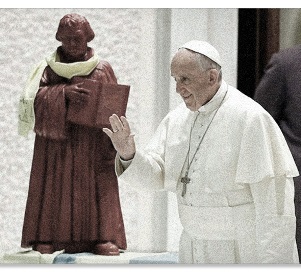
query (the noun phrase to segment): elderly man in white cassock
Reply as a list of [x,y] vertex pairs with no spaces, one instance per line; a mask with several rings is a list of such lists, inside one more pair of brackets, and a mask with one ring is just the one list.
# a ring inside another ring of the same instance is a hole
[[182,45],[174,56],[171,63],[171,76],[176,80],[176,91],[184,101],[163,119],[150,143],[144,150],[136,150],[134,139],[127,119],[114,114],[110,118],[112,129],[103,129],[109,137],[118,153],[116,160],[116,171],[123,181],[144,190],[170,190],[177,194],[179,216],[183,228],[179,248],[179,263],[194,263],[215,264],[248,263],[252,264],[267,263],[281,264],[298,263],[298,258],[295,240],[295,232],[294,191],[293,178],[299,174],[286,142],[279,128],[271,116],[256,102],[222,80],[222,63],[219,54],[215,48],[206,42],[193,40]]

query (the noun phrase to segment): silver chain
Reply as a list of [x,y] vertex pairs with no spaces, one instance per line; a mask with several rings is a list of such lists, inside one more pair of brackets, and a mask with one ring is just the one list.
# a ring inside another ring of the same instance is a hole
[[228,86],[227,85],[227,89],[225,94],[217,109],[214,114],[209,123],[198,145],[196,150],[195,151],[191,160],[191,162],[189,162],[189,158],[190,148],[191,143],[192,131],[195,125],[197,119],[200,113],[199,111],[194,121],[190,131],[189,147],[187,155],[188,163],[188,165],[185,173],[185,177],[187,177],[190,169],[191,163],[192,165],[193,160],[197,153],[204,138],[212,122],[221,106],[227,94],[228,90]]

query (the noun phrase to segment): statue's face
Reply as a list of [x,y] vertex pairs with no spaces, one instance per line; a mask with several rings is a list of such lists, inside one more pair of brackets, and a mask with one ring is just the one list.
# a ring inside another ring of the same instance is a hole
[[62,47],[64,55],[70,60],[75,61],[79,61],[84,60],[84,57],[87,51],[87,43],[85,35],[84,35],[83,31],[80,30],[66,29],[61,37]]

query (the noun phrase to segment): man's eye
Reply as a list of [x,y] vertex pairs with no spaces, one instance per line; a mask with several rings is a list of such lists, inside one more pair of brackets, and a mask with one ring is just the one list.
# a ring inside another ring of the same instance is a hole
[[186,85],[189,81],[190,80],[186,77],[182,77],[184,78],[181,78],[181,83],[185,84],[186,82]]
[[186,77],[179,77],[181,78],[176,79],[178,78],[174,78],[176,82],[183,84],[188,84],[190,80]]

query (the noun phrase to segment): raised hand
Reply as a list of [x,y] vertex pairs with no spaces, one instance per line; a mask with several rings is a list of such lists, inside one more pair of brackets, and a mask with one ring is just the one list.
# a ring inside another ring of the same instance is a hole
[[108,128],[103,128],[103,130],[110,138],[112,142],[114,147],[118,153],[121,158],[125,160],[129,160],[133,158],[135,154],[136,150],[134,138],[134,134],[131,134],[131,130],[129,124],[127,120],[124,116],[119,117],[115,114],[113,114],[113,115],[109,117],[110,125],[111,123],[112,131]]

